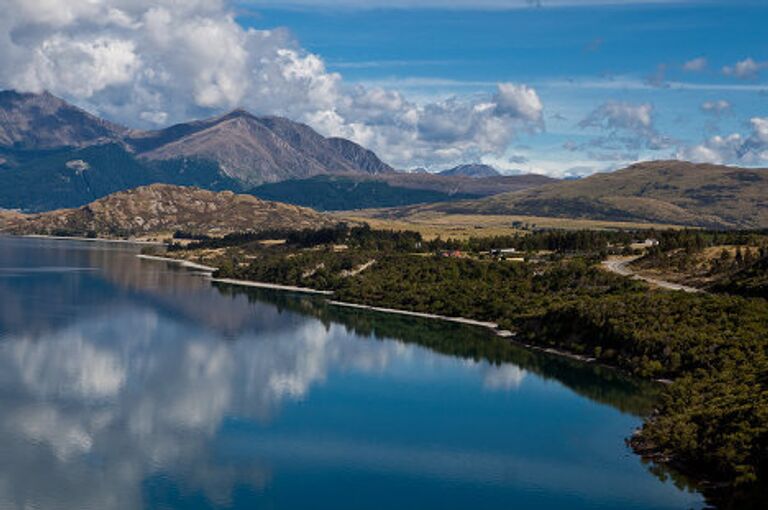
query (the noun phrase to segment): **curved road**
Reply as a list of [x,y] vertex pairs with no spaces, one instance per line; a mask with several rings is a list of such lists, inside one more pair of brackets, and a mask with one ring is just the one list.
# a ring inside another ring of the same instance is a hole
[[644,276],[632,271],[628,265],[641,257],[612,257],[602,262],[603,267],[607,270],[617,274],[635,279],[644,281],[652,285],[669,290],[676,290],[693,293],[700,293],[704,290],[684,285]]

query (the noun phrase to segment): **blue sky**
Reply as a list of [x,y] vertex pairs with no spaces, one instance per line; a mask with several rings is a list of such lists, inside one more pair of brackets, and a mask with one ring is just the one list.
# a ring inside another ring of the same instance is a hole
[[[450,96],[492,92],[498,82],[524,83],[535,88],[544,104],[546,131],[517,137],[510,152],[523,153],[530,162],[508,166],[541,171],[573,162],[596,169],[613,168],[631,160],[621,155],[643,158],[670,157],[682,145],[695,145],[714,135],[748,131],[749,119],[768,116],[768,72],[745,77],[725,76],[722,68],[750,58],[760,63],[768,58],[768,2],[699,2],[589,6],[543,7],[475,9],[470,5],[459,8],[382,8],[361,2],[350,5],[319,1],[312,5],[275,6],[278,2],[251,3],[241,9],[239,21],[246,26],[264,27],[285,26],[293,32],[304,47],[322,57],[330,70],[341,73],[347,82],[394,89],[425,102]],[[571,151],[562,146],[585,144],[604,134],[600,129],[580,127],[580,122],[606,101],[653,105],[654,130],[673,141],[661,150],[604,150],[600,156],[616,155],[617,161],[597,161],[583,150]],[[731,106],[721,113],[702,111],[702,104],[726,101]],[[706,59],[702,69],[688,72],[682,67],[695,59]],[[502,7],[516,2],[497,2]],[[489,155],[487,161],[500,159]]]
[[240,106],[261,115],[280,115],[310,125],[324,135],[347,137],[377,152],[383,159],[402,170],[422,166],[435,170],[462,163],[483,161],[508,172],[534,172],[557,176],[572,176],[616,169],[638,160],[672,158],[768,168],[768,1],[651,0],[0,0],[0,87],[35,92],[47,90],[96,114],[131,127],[149,129],[222,113]]

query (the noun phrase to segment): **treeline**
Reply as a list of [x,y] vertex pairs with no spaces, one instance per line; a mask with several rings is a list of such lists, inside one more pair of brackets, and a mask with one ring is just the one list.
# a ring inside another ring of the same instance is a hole
[[[755,232],[731,233],[689,231],[667,232],[538,232],[527,235],[463,241],[424,241],[418,234],[378,231],[363,227],[342,226],[317,232],[282,232],[286,245],[245,250],[249,243],[274,237],[275,232],[232,237],[227,241],[238,247],[218,260],[219,276],[311,287],[334,291],[337,300],[495,322],[533,343],[560,348],[595,358],[644,378],[672,380],[658,409],[633,441],[637,449],[726,485],[729,497],[758,489],[768,478],[768,301],[729,295],[692,294],[650,290],[647,285],[600,270],[593,258],[610,246],[623,249],[634,241],[657,238],[662,251],[731,244],[754,250],[757,258],[763,235]],[[569,256],[534,258],[526,263],[513,263],[491,258],[442,256],[442,250],[459,250],[476,253],[506,248],[528,251],[552,250]],[[745,276],[764,283],[768,264],[756,259]],[[359,273],[354,270],[372,261],[376,263]],[[736,508],[749,507],[737,498]]]
[[472,252],[486,252],[503,249],[514,249],[521,252],[551,251],[562,253],[606,252],[610,246],[628,246],[633,242],[640,239],[645,239],[644,232],[579,230],[571,231],[551,230],[553,231],[540,231],[518,235],[483,237],[477,238],[473,237],[466,240],[455,240],[451,239],[444,241],[439,239],[429,244],[437,249],[461,249]]
[[768,231],[739,231],[699,230],[686,229],[682,230],[669,230],[653,231],[653,238],[658,240],[659,244],[653,248],[651,252],[665,252],[680,249],[691,251],[699,251],[709,247],[726,245],[747,246],[763,246],[768,245]]
[[663,377],[675,380],[665,393],[658,411],[645,424],[641,434],[632,440],[637,448],[691,469],[698,475],[705,474],[713,482],[727,481],[737,488],[731,495],[753,490],[755,485],[765,483],[768,466],[768,301],[731,296],[661,292],[644,292],[586,300],[566,304],[549,311],[536,321],[528,334],[578,352],[590,353],[602,360],[644,377]]
[[592,230],[566,231],[553,230],[492,237],[472,237],[468,239],[445,239],[439,238],[427,241],[423,239],[420,233],[412,231],[375,230],[367,225],[351,227],[343,222],[335,226],[319,229],[294,230],[274,229],[255,232],[235,233],[219,238],[179,231],[175,233],[174,239],[195,241],[187,245],[176,243],[171,245],[170,249],[176,251],[184,249],[214,249],[234,247],[248,247],[254,243],[267,240],[281,240],[291,247],[308,248],[331,244],[340,244],[359,249],[376,249],[409,253],[421,253],[445,250],[458,250],[474,253],[490,252],[494,250],[513,249],[522,252],[550,251],[564,253],[604,252],[611,247],[627,247],[632,243],[652,235],[652,231],[596,231]]
[[745,258],[740,265],[736,259],[737,266],[739,266],[737,271],[725,277],[713,285],[710,289],[716,292],[735,294],[748,297],[756,297],[768,299],[768,254],[762,254],[759,259],[752,261]]
[[[582,253],[605,253],[609,251],[629,250],[632,244],[650,239],[659,243],[647,248],[650,255],[659,254],[682,248],[693,252],[712,246],[724,245],[759,246],[768,251],[768,233],[753,231],[652,230],[546,230],[514,235],[482,237],[471,237],[467,239],[436,239],[425,241],[418,232],[409,231],[375,230],[367,225],[351,227],[343,222],[333,227],[298,230],[273,229],[255,232],[229,234],[221,238],[213,238],[192,233],[176,232],[173,238],[181,240],[195,240],[186,249],[212,249],[247,246],[264,240],[284,240],[290,247],[307,248],[330,244],[340,244],[359,249],[375,249],[408,253],[434,252],[444,250],[459,250],[471,253],[482,253],[496,250],[513,249],[520,252],[548,251],[567,254]],[[181,244],[172,244],[170,250],[182,250]]]
[[233,233],[220,238],[203,237],[181,232],[176,232],[175,239],[196,239],[196,241],[185,245],[174,243],[169,246],[169,251],[230,248],[256,248],[255,244],[269,240],[283,240],[287,246],[293,248],[313,248],[330,245],[345,245],[354,249],[411,252],[423,251],[423,240],[419,233],[410,231],[372,230],[369,225],[350,227],[344,223],[340,223],[333,227],[317,229],[288,230],[284,229],[272,229],[255,232]]

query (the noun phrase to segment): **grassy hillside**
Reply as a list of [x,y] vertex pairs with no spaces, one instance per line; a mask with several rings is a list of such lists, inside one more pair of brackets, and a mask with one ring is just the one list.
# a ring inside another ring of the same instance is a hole
[[[696,164],[678,161],[657,161],[637,164],[613,173],[595,175],[579,181],[564,181],[518,192],[501,194],[480,200],[428,206],[427,209],[449,213],[472,214],[517,215],[577,218],[600,220],[666,223],[719,228],[768,228],[768,169],[747,169],[705,164]],[[406,216],[414,211],[405,211]]]

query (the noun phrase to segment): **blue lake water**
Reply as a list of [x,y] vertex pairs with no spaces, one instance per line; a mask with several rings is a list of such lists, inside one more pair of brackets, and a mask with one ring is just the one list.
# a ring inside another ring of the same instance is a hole
[[128,245],[0,238],[0,508],[71,509],[477,509],[701,509],[703,499],[670,476],[646,466],[623,443],[653,405],[658,388],[609,370],[523,349],[476,328],[333,307],[318,299],[276,292],[213,285],[202,276],[165,263],[139,260]]

